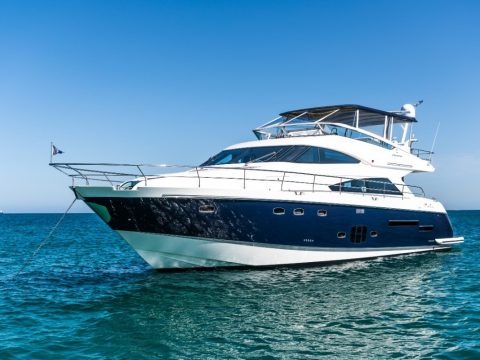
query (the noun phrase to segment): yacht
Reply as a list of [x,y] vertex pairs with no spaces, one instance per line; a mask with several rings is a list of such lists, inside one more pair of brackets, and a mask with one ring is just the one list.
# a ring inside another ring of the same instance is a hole
[[450,249],[453,245],[463,242],[463,237],[455,236],[446,211],[439,201],[427,197],[421,187],[409,185],[404,181],[410,173],[434,172],[431,152],[415,149],[412,128],[417,122],[415,105],[405,104],[400,111],[385,111],[358,105],[335,105],[289,111],[253,130],[257,140],[231,145],[199,165],[173,170],[170,165],[58,163],[49,164],[72,178],[72,189],[77,199],[83,200],[108,226],[126,240],[149,265],[156,269],[231,267],[246,267],[320,264]]

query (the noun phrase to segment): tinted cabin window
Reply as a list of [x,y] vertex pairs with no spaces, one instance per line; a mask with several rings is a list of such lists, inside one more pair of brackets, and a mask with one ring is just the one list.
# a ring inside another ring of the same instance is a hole
[[370,179],[355,179],[343,182],[342,183],[329,186],[332,191],[356,192],[371,193],[391,195],[401,195],[401,193],[397,187],[388,179],[384,178],[374,178]]
[[309,147],[306,151],[295,159],[295,162],[302,163],[319,163],[320,161],[320,157],[319,152],[320,148],[314,147]]
[[299,145],[293,146],[273,146],[225,150],[214,156],[200,166],[207,166],[227,164],[235,164],[253,162],[285,162],[335,164],[358,163],[359,160],[337,151],[322,148]]
[[322,151],[320,152],[321,158],[321,162],[324,163],[336,164],[341,163],[357,163],[360,161],[340,152],[328,149],[321,149]]
[[276,159],[288,150],[291,146],[271,146],[267,147],[263,147],[249,148],[225,150],[214,156],[200,166],[204,166],[228,164],[245,163],[255,161],[261,162],[262,161],[278,161]]
[[392,182],[385,178],[376,178],[374,179],[365,179],[365,187],[367,188],[367,192],[385,192],[385,194],[391,194],[400,195],[401,193],[398,189]]
[[321,148],[315,147],[309,147],[305,152],[296,158],[294,162],[303,163],[314,163],[331,164],[354,163],[358,163],[358,160],[340,152],[328,149]]
[[307,146],[290,146],[288,150],[283,153],[281,157],[280,156],[281,161],[288,162],[293,162],[304,153],[306,152],[309,147]]

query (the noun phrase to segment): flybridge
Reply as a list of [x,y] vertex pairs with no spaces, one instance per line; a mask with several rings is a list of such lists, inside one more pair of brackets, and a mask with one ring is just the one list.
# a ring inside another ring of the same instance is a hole
[[339,135],[365,141],[385,148],[402,147],[411,148],[411,144],[415,141],[411,132],[411,125],[417,121],[415,117],[415,106],[406,103],[399,112],[390,112],[357,105],[339,105],[295,110],[282,113],[275,119],[253,130],[256,136],[260,140],[266,139],[299,136]]

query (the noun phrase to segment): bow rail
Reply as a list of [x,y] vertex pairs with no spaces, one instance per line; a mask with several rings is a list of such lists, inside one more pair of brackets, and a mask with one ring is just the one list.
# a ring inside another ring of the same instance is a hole
[[[196,178],[199,188],[208,180],[243,180],[243,189],[247,189],[247,184],[256,181],[280,183],[280,191],[298,191],[307,192],[330,191],[334,185],[335,191],[362,194],[394,196],[409,194],[420,197],[426,197],[425,193],[421,187],[412,185],[387,183],[382,181],[367,180],[375,186],[358,186],[342,187],[342,182],[356,179],[349,177],[343,177],[311,173],[257,168],[245,166],[222,168],[215,166],[199,166],[164,164],[129,164],[107,163],[50,163],[49,165],[71,178],[73,187],[76,181],[84,181],[88,187],[94,182],[107,183],[120,190],[128,190],[133,188],[139,181],[132,185],[134,179],[142,179],[146,187],[149,181],[166,177],[173,178]],[[237,172],[238,176],[215,175],[204,171],[209,169],[220,169]],[[305,185],[305,188],[293,190],[287,186],[289,184]],[[172,169],[188,169],[178,173],[161,173]],[[399,191],[393,191],[387,188],[393,184]],[[310,177],[308,181],[299,179],[305,179],[305,176]],[[267,178],[264,174],[276,176]]]

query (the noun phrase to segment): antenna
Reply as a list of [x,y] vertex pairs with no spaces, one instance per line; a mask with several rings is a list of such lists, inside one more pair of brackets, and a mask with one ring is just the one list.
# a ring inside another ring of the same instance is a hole
[[[414,140],[413,128],[413,124],[414,126],[413,122],[410,127],[410,140],[411,142],[413,138]],[[424,100],[418,100],[414,105],[415,109],[416,108],[423,104]],[[432,149],[433,151],[433,147],[432,145]],[[431,162],[431,158],[430,156],[430,160]],[[438,127],[437,130],[438,132]]]
[[438,122],[435,134],[432,145],[431,149],[430,154],[429,162],[431,162],[432,157],[433,153],[433,151],[436,141],[440,125],[440,122]]

